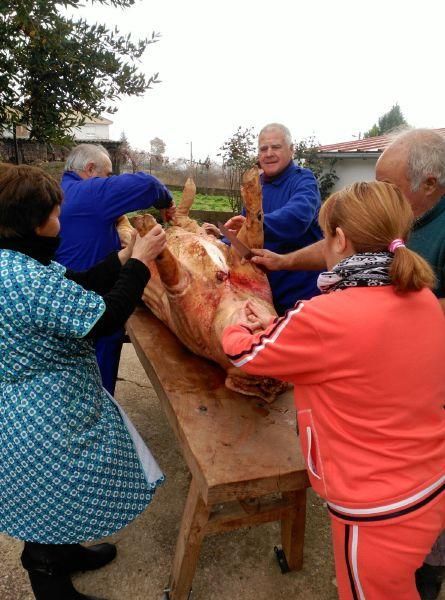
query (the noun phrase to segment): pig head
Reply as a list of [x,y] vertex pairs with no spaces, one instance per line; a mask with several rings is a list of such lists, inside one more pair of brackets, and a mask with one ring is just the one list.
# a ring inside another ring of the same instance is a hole
[[[167,247],[150,266],[151,278],[144,291],[143,300],[156,316],[165,323],[190,350],[199,355],[217,362],[227,373],[225,384],[230,389],[244,394],[258,396],[271,403],[287,386],[282,382],[266,377],[256,377],[245,374],[231,365],[222,349],[221,340],[224,328],[237,320],[247,300],[252,297],[276,317],[270,287],[266,275],[252,263],[243,264],[235,249],[206,232],[198,223],[188,216],[197,190],[192,180],[188,179],[185,185],[181,202],[177,209],[173,224],[166,229]],[[261,187],[258,170],[254,168],[246,173],[243,179],[242,195],[246,210],[246,220],[237,237],[248,246],[257,248],[263,246],[263,220]],[[142,236],[156,223],[152,215],[138,215],[132,222]]]

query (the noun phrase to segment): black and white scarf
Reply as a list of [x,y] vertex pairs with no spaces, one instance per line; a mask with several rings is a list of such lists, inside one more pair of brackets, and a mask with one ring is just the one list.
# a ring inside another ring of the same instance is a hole
[[389,275],[389,271],[393,258],[393,254],[386,252],[368,252],[356,254],[343,260],[333,267],[332,271],[323,272],[318,276],[317,285],[322,293],[329,293],[333,291],[354,287],[370,287],[391,285],[391,280]]

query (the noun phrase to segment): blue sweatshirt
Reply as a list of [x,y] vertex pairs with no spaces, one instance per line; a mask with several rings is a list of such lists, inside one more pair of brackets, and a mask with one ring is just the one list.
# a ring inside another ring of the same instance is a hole
[[[321,201],[317,182],[312,172],[291,162],[285,170],[273,179],[268,179],[261,175],[263,199],[265,248],[280,254],[285,254],[319,241],[323,236],[317,220]],[[276,271],[268,273],[268,278],[271,286],[276,310],[280,315],[294,305],[297,300],[310,298],[320,293],[316,285],[319,271]]]
[[121,246],[115,225],[118,218],[126,213],[154,206],[158,208],[166,208],[171,205],[172,197],[167,188],[153,176],[141,172],[133,174],[125,174],[103,178],[98,177],[83,179],[75,172],[65,172],[62,179],[61,186],[64,192],[64,200],[61,206],[61,242],[55,259],[65,266],[74,270],[84,270],[94,265],[112,252],[120,250]]

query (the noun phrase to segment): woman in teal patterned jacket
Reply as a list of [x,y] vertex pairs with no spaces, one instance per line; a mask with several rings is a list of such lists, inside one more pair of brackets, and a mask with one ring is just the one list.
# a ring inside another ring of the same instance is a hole
[[52,260],[58,245],[59,217],[62,193],[58,184],[41,170],[33,167],[11,167],[0,169],[0,524],[0,531],[25,542],[21,563],[28,571],[36,600],[71,600],[89,598],[73,589],[70,577],[72,571],[99,568],[114,558],[117,549],[111,544],[99,544],[85,549],[80,542],[108,536],[126,525],[146,508],[163,476],[154,459],[126,416],[102,386],[93,346],[94,338],[112,332],[123,325],[133,310],[150,276],[147,264],[165,247],[165,234],[159,225],[143,238],[136,236],[127,248],[110,256],[87,272],[74,273]]

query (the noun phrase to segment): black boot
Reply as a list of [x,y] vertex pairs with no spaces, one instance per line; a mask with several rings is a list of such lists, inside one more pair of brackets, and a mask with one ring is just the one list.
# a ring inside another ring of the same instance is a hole
[[416,580],[416,586],[420,596],[421,600],[436,600],[439,595],[444,577],[445,577],[445,566],[434,566],[424,563],[421,568],[417,569],[415,576]]
[[101,543],[89,547],[85,547],[79,544],[67,545],[63,545],[63,553],[66,558],[66,565],[70,572],[94,570],[101,568],[113,560],[116,557],[117,551],[115,544],[105,543]]
[[43,572],[35,571],[28,571],[28,575],[30,580],[32,589],[36,600],[100,600],[100,599],[82,594],[75,589],[72,583],[69,575],[48,574]]
[[22,554],[22,565],[27,570],[31,584],[36,600],[99,600],[91,596],[84,595],[75,590],[70,578],[67,561],[66,551],[64,551],[65,545],[42,544],[25,542],[25,548]]
[[[78,571],[83,571],[94,570],[103,567],[115,558],[117,552],[115,544],[103,543],[87,547],[77,544],[44,545],[49,552],[52,547],[52,560],[57,562],[57,573],[69,574]],[[32,568],[37,556],[37,560],[40,560],[41,544],[31,543],[27,542],[21,557],[23,567],[29,570],[28,565]]]

